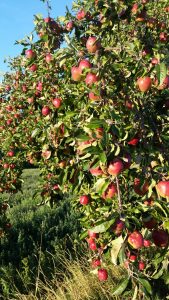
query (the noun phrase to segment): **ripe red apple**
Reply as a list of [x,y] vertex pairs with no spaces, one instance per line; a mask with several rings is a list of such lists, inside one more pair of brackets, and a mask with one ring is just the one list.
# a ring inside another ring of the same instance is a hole
[[102,268],[98,270],[98,277],[99,281],[106,281],[108,278],[108,273],[106,269]]
[[101,266],[101,262],[100,259],[93,259],[91,264],[92,268],[96,268],[100,266]]
[[85,195],[81,195],[83,196],[80,196],[80,204],[85,205],[89,204],[89,196]]
[[45,116],[49,115],[50,113],[50,108],[48,106],[44,106],[42,109],[42,115]]
[[153,65],[157,65],[159,62],[159,60],[158,59],[154,57],[155,58],[152,58],[151,62]]
[[122,160],[118,158],[115,159],[111,162],[109,163],[108,170],[107,170],[110,175],[116,176],[118,175],[123,171],[124,167]]
[[138,269],[141,271],[145,269],[145,262],[141,261],[139,261],[138,265]]
[[93,84],[94,84],[94,83],[99,81],[99,79],[97,75],[93,73],[88,73],[85,80],[87,86],[88,84],[89,86]]
[[156,227],[157,223],[156,219],[151,216],[147,216],[149,217],[143,218],[143,222],[144,226],[145,227],[149,229],[152,229]]
[[134,3],[131,10],[132,14],[136,14],[138,10],[138,4],[136,3]]
[[89,237],[92,238],[98,238],[98,233],[96,233],[94,232],[89,229],[88,232]]
[[141,183],[139,178],[135,178],[134,181],[134,189],[135,193],[136,193],[141,196],[145,195],[148,190],[149,186],[148,181],[145,181],[143,185],[141,187]]
[[95,240],[96,239],[91,238],[89,239],[88,240],[89,248],[94,251],[97,250],[97,246]]
[[89,95],[89,99],[92,101],[100,101],[101,99],[101,97],[100,96],[95,94],[94,92],[90,92]]
[[134,249],[138,249],[142,248],[144,244],[144,240],[142,234],[140,232],[136,231],[134,231],[134,232],[130,234],[128,238],[128,242]]
[[66,25],[66,29],[67,31],[71,31],[72,30],[74,26],[74,22],[73,21],[69,21]]
[[53,20],[49,17],[45,17],[47,18],[44,18],[44,22],[47,23],[49,23]]
[[128,145],[136,146],[139,142],[139,138],[135,138],[131,139],[128,143]]
[[45,57],[46,62],[49,63],[51,62],[52,58],[52,54],[51,53],[47,53]]
[[32,97],[31,97],[27,99],[27,101],[30,105],[31,104],[34,102],[34,98]]
[[10,150],[12,151],[8,151],[7,154],[7,156],[12,157],[14,156],[14,151]]
[[98,50],[100,49],[101,45],[99,41],[98,41],[96,37],[92,36],[90,37],[89,37],[86,43],[86,47],[89,53],[94,53]]
[[79,65],[79,69],[81,73],[82,73],[84,69],[90,69],[91,68],[91,64],[90,63],[87,59],[84,59],[80,61]]
[[9,164],[7,163],[6,162],[3,166],[4,169],[8,169],[9,168]]
[[169,197],[169,181],[160,181],[156,186],[157,193],[162,197],[165,197],[163,198]]
[[76,18],[79,20],[81,20],[85,18],[86,14],[87,13],[83,10],[85,9],[82,9],[78,11],[76,15]]
[[52,102],[55,107],[58,108],[61,106],[62,100],[59,98],[54,98]]
[[167,247],[169,242],[169,234],[165,231],[162,229],[157,229],[159,230],[154,230],[152,233],[152,238],[155,245],[159,247]]
[[26,58],[31,59],[35,57],[36,55],[36,53],[31,49],[25,51]]
[[43,87],[43,83],[42,82],[38,82],[37,87],[36,85],[36,90],[40,92],[42,91]]
[[102,198],[105,199],[109,199],[114,197],[117,193],[117,189],[115,184],[111,183],[110,183],[105,192],[102,194]]
[[34,64],[33,65],[29,67],[29,69],[31,72],[35,72],[37,70],[37,66],[38,65]]
[[125,227],[125,225],[124,221],[123,221],[119,219],[117,219],[114,224],[112,228],[112,230],[114,233],[114,234],[118,236],[121,235],[122,232]]
[[133,254],[132,253],[129,257],[130,261],[135,262],[137,259],[137,255]]
[[167,33],[163,32],[161,32],[159,37],[161,42],[166,42],[168,39]]
[[137,84],[141,92],[145,92],[149,90],[151,88],[152,82],[150,77],[141,77],[137,80]]
[[80,81],[81,79],[81,70],[80,72],[79,67],[73,66],[71,69],[71,75],[73,80],[76,81]]
[[151,246],[151,241],[149,240],[144,239],[143,244],[145,245],[143,246],[147,248]]
[[104,174],[103,170],[98,166],[99,167],[91,168],[89,169],[90,173],[94,176],[99,176]]

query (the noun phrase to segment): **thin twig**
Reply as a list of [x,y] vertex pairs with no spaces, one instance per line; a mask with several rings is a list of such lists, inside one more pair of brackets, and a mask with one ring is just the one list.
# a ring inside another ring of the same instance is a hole
[[119,181],[117,177],[116,178],[116,182],[117,190],[118,198],[119,210],[120,216],[121,218],[122,208],[123,210],[122,205],[122,201],[120,192]]

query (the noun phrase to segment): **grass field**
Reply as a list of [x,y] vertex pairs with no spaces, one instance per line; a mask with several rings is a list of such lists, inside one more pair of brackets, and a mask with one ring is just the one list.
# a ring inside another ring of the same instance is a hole
[[36,193],[41,182],[38,169],[25,169],[22,176],[23,180],[22,191],[14,195],[9,199],[9,195],[3,195],[2,201],[9,200],[10,206],[8,213],[12,227],[7,238],[1,240],[0,249],[0,259],[1,263],[0,270],[0,287],[1,299],[10,300],[8,299],[43,300],[90,300],[123,299],[111,295],[113,286],[119,282],[125,271],[117,267],[110,268],[109,272],[110,276],[108,281],[104,283],[99,282],[94,270],[91,274],[90,259],[90,254],[88,253],[86,244],[78,240],[78,235],[80,231],[79,216],[72,208],[69,199],[63,200],[59,205],[52,208],[48,206],[36,206],[42,200],[39,192],[34,199],[34,194]]

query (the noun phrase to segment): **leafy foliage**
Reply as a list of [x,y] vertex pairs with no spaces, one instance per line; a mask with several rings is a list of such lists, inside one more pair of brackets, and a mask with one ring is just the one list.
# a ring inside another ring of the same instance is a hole
[[[160,0],[155,6],[153,1],[138,0],[138,4],[131,0],[119,1],[86,0],[73,3],[73,15],[68,10],[65,16],[54,20],[49,17],[44,19],[40,16],[35,16],[35,29],[40,39],[36,42],[31,41],[21,42],[24,47],[22,54],[11,62],[11,72],[4,77],[1,95],[1,139],[3,143],[1,164],[2,180],[0,187],[2,192],[9,191],[13,194],[20,186],[20,174],[25,160],[40,167],[44,183],[41,193],[44,203],[50,202],[51,206],[65,195],[72,194],[72,202],[85,214],[81,219],[84,230],[83,237],[88,235],[88,230],[96,230],[94,238],[89,236],[88,243],[94,257],[99,257],[104,265],[105,257],[111,258],[111,251],[115,240],[119,238],[120,245],[113,261],[127,266],[133,288],[138,291],[137,287],[142,286],[144,294],[151,298],[155,291],[150,287],[155,279],[167,283],[168,263],[167,255],[169,239],[168,217],[169,213],[168,201],[169,195],[169,153],[168,148],[169,117],[168,113],[169,101],[168,11],[165,0]],[[88,197],[85,204],[79,201],[83,195]],[[67,46],[59,48],[64,40]],[[144,246],[145,240],[149,241],[149,246]],[[134,255],[136,258],[133,262],[130,257]],[[14,151],[13,156],[9,155],[9,151]],[[126,281],[123,287],[128,287]],[[158,188],[161,181],[163,186]]]

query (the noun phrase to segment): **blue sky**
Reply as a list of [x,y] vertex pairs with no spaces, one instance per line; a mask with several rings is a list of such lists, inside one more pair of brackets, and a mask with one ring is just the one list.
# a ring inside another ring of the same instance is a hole
[[[46,5],[39,0],[0,0],[0,10],[1,14],[0,19],[0,76],[2,75],[1,73],[7,70],[7,64],[4,64],[4,59],[9,57],[13,57],[20,53],[21,48],[18,45],[14,45],[15,41],[23,38],[27,35],[32,31],[34,27],[33,20],[33,15],[40,13],[45,17],[47,16]],[[55,17],[64,15],[67,5],[70,9],[72,5],[72,0],[51,0],[50,3],[52,7],[52,11],[51,16]]]

